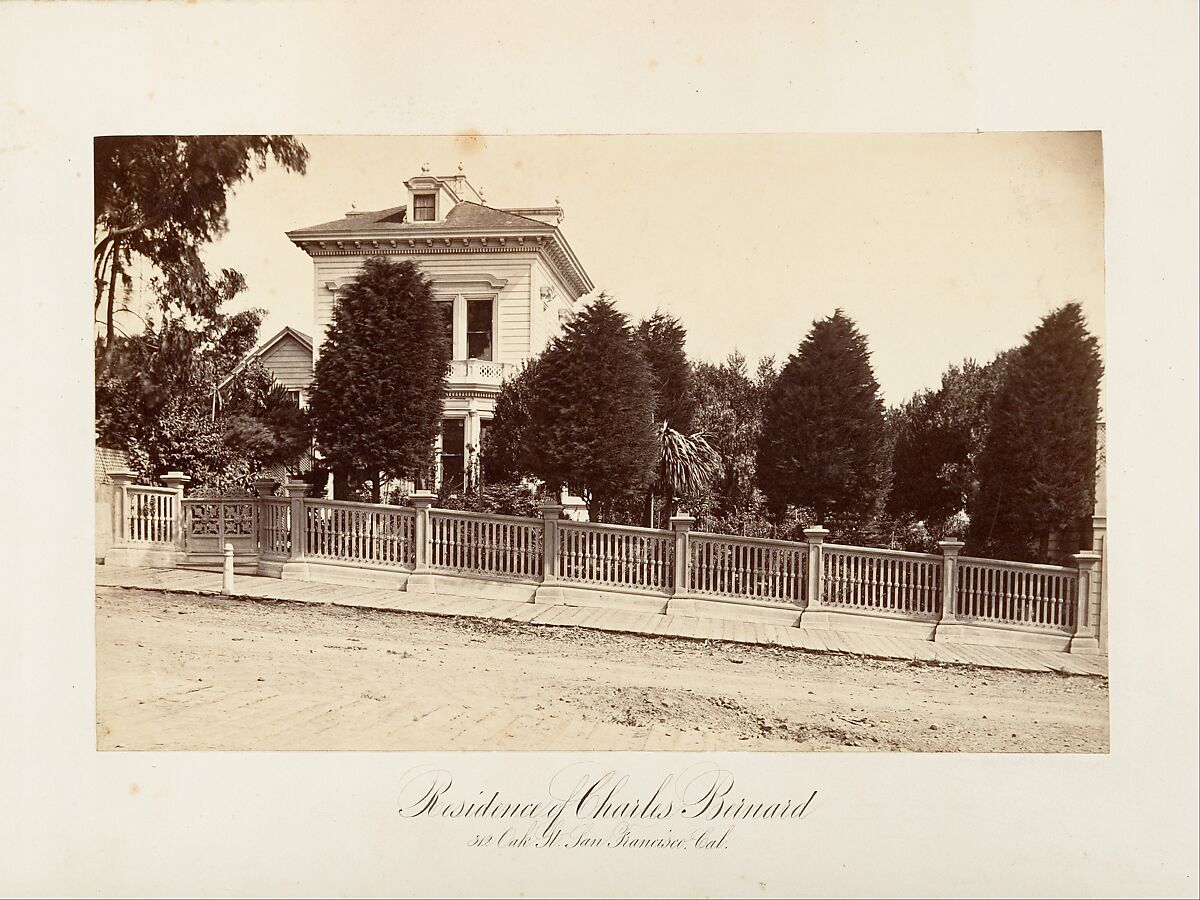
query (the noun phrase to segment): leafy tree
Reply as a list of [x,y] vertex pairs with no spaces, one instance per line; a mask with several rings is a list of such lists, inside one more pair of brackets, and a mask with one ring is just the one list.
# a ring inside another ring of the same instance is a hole
[[491,424],[480,451],[480,462],[484,483],[517,482],[532,475],[536,466],[530,435],[534,384],[540,365],[540,356],[527,361],[518,372],[503,381],[497,396]]
[[970,543],[974,552],[1022,560],[1048,560],[1050,533],[1067,529],[1092,513],[1095,501],[1099,388],[1103,370],[1096,338],[1088,332],[1080,305],[1069,303],[1045,316],[1012,356],[991,409],[990,431],[979,461],[980,490],[971,515]]
[[893,484],[887,503],[888,514],[901,521],[924,522],[934,536],[945,534],[948,521],[970,508],[978,489],[977,458],[987,436],[991,404],[1007,359],[1007,354],[1002,354],[985,367],[967,359],[961,366],[953,365],[943,374],[939,390],[919,392],[893,412],[891,418],[894,431]]
[[[99,443],[127,450],[141,478],[152,479],[171,469],[181,469],[192,477],[192,490],[243,491],[255,474],[280,464],[295,464],[308,448],[307,422],[261,365],[248,365],[219,398],[216,388],[254,346],[262,312],[249,310],[227,315],[221,308],[245,287],[238,273],[226,269],[217,283],[197,280],[189,285],[165,277],[151,281],[163,314],[161,323],[152,322],[139,334],[117,336],[111,344],[96,343],[96,431]],[[185,311],[202,304],[209,310],[208,317],[200,321]],[[186,289],[202,296],[182,294]]]
[[651,372],[628,320],[603,293],[587,307],[543,353],[533,382],[528,447],[533,474],[545,481],[552,494],[568,483],[587,503],[591,520],[599,521],[642,493],[651,481],[658,456],[654,426],[654,394]]
[[721,471],[712,486],[714,512],[720,516],[743,515],[755,506],[756,484],[756,448],[761,427],[763,406],[768,389],[775,377],[773,357],[764,357],[760,362],[755,376],[750,375],[745,357],[736,350],[718,365],[700,362],[694,365],[692,381],[697,399],[696,424],[719,454],[722,462]]
[[[104,136],[94,139],[94,310],[105,304],[105,348],[113,343],[115,306],[118,284],[128,291],[132,283],[129,273],[136,257],[146,261],[160,273],[174,279],[202,283],[208,278],[199,250],[226,230],[226,204],[230,190],[266,167],[269,157],[289,171],[305,173],[308,151],[292,137],[280,136]],[[209,318],[214,310],[203,305],[206,293],[193,290],[174,294],[188,296],[199,305],[188,311]]]
[[871,368],[867,340],[840,309],[830,318],[816,321],[796,354],[792,355],[770,391],[765,407],[757,457],[757,483],[778,512],[790,505],[810,507],[818,524],[831,524],[840,529],[855,529],[875,517],[883,504],[890,482],[889,440],[878,385]]
[[431,295],[430,284],[413,262],[372,258],[340,296],[315,369],[310,406],[318,446],[327,463],[336,471],[364,473],[372,483],[372,499],[379,503],[382,479],[409,477],[424,485],[432,465],[432,448],[441,423],[443,399],[451,352],[444,338],[444,326]]
[[669,427],[677,432],[690,432],[694,426],[695,402],[691,386],[691,373],[685,349],[686,331],[678,319],[657,311],[653,316],[638,323],[637,334],[650,369],[655,396],[654,419],[658,422],[666,422]]

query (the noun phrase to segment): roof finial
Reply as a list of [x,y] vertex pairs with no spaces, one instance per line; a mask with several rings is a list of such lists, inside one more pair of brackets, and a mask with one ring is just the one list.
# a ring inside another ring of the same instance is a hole
[[421,173],[428,174],[430,171],[430,166],[428,162],[422,164],[421,169]]
[[484,194],[484,189],[481,184],[477,190],[477,192],[482,202],[486,202]]
[[464,167],[462,162],[460,160],[457,167],[460,174],[464,173]]
[[557,193],[554,200],[555,206],[560,206],[561,204],[560,197]]

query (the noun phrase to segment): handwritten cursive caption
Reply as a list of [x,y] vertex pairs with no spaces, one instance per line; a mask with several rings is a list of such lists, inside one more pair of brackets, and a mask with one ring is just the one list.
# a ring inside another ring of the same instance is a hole
[[466,825],[466,846],[478,848],[554,848],[565,849],[624,848],[663,850],[718,850],[730,848],[737,825],[750,821],[798,822],[813,814],[816,789],[782,799],[761,799],[740,795],[733,774],[712,764],[701,764],[645,782],[635,782],[628,774],[593,763],[576,763],[557,772],[549,781],[543,796],[511,796],[500,790],[462,788],[448,770],[426,767],[409,771],[402,782],[398,806],[399,817],[406,820],[435,820]]

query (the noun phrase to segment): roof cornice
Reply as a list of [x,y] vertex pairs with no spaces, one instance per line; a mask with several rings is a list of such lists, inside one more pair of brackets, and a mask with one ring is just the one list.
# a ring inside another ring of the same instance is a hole
[[593,289],[593,284],[566,240],[556,228],[526,229],[485,229],[439,228],[435,226],[398,234],[394,229],[372,229],[368,227],[353,231],[286,233],[288,238],[311,257],[366,256],[404,255],[409,256],[467,255],[532,252],[541,253],[558,272],[577,299]]

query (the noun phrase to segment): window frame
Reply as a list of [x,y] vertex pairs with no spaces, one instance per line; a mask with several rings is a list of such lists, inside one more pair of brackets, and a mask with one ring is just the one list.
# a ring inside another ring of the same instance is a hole
[[[413,194],[413,199],[412,222],[433,222],[437,220],[437,198],[435,192],[422,192]],[[423,201],[429,199],[429,206],[418,205],[419,201]],[[427,218],[420,215],[418,215],[418,211],[424,212],[427,210],[429,214]]]

